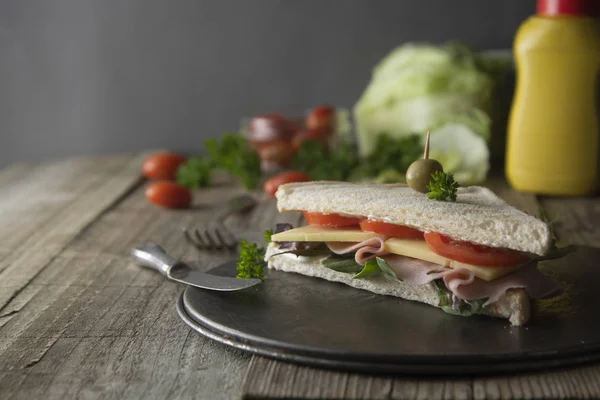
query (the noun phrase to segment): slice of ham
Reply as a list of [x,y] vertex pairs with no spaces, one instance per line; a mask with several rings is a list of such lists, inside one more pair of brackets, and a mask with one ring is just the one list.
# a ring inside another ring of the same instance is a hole
[[497,301],[508,289],[519,288],[524,288],[528,293],[530,297],[536,299],[550,297],[559,293],[562,290],[559,284],[539,271],[534,263],[533,263],[492,281],[487,281],[475,278],[471,283],[466,284],[457,279],[453,279],[450,275],[445,275],[443,278],[446,285],[456,296],[464,300],[473,300],[483,298],[488,299],[484,305],[488,305]]
[[355,259],[358,264],[363,265],[369,260],[389,254],[384,249],[384,240],[380,237],[374,237],[357,243],[339,242],[327,242],[326,244],[332,252],[339,255],[355,252]]
[[415,285],[421,285],[426,284],[434,280],[442,277],[451,270],[441,265],[422,260],[399,255],[392,255],[394,254],[383,257],[399,279],[408,283]]
[[420,285],[432,282],[434,280],[442,278],[447,288],[460,299],[468,301],[487,298],[485,306],[489,305],[499,300],[508,289],[519,288],[525,289],[530,297],[535,299],[549,297],[558,293],[562,290],[559,284],[539,271],[535,264],[528,265],[493,281],[486,281],[475,277],[472,271],[463,268],[453,269],[425,261],[397,255],[390,255],[383,257],[401,280],[416,285]]
[[375,237],[358,243],[336,242],[326,243],[330,250],[336,254],[344,254],[355,252],[355,259],[358,264],[363,265],[369,260],[379,257],[384,258],[400,280],[415,285],[421,285],[429,283],[437,279],[443,279],[447,288],[460,299],[468,301],[487,298],[485,306],[489,305],[497,301],[508,289],[521,288],[525,289],[531,298],[545,298],[559,293],[561,289],[559,284],[540,272],[533,263],[492,281],[486,281],[475,277],[472,271],[462,268],[454,269],[422,260],[385,252],[383,238]]

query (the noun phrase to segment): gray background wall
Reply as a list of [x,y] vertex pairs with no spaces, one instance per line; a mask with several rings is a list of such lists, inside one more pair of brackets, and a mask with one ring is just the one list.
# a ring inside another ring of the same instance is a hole
[[276,110],[301,110],[322,102],[351,107],[366,84],[375,63],[394,47],[408,41],[426,41],[439,43],[452,39],[466,42],[480,49],[509,47],[519,24],[536,9],[534,0],[420,0],[416,1],[288,0],[2,0],[0,4],[0,166],[19,160],[45,159],[68,155],[116,152],[162,147],[191,152],[201,150],[203,138],[237,128],[241,116]]

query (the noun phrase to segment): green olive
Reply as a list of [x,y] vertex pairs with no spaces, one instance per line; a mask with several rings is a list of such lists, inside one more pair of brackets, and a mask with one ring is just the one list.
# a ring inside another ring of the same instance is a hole
[[410,165],[406,173],[406,179],[408,186],[417,191],[423,193],[428,193],[427,186],[431,179],[432,174],[437,171],[443,171],[442,165],[437,161],[433,159],[418,159]]

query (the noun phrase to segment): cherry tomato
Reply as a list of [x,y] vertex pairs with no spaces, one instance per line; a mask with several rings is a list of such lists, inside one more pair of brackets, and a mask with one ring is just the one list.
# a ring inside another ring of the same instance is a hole
[[355,217],[348,217],[337,214],[326,214],[310,212],[304,212],[304,218],[308,224],[318,225],[334,227],[344,227],[351,226],[359,224],[360,219]]
[[440,255],[457,261],[480,266],[498,267],[519,265],[529,261],[529,257],[525,254],[514,250],[503,248],[498,248],[475,244],[470,242],[454,240],[444,235],[435,232],[431,232],[424,235],[426,241],[435,253]]
[[170,181],[157,181],[148,186],[145,192],[146,198],[151,202],[156,205],[167,208],[186,208],[190,206],[192,199],[191,192],[186,188],[180,185]]
[[313,129],[322,130],[328,133],[332,133],[335,126],[336,115],[335,108],[328,105],[322,105],[317,107],[316,107],[311,111],[307,117],[306,121],[306,125],[308,129]]
[[159,152],[161,153],[156,153],[147,158],[143,164],[142,168],[144,176],[150,179],[163,180],[174,180],[176,176],[177,170],[181,164],[185,163],[187,159],[185,156],[171,152]]
[[399,225],[378,221],[364,220],[360,222],[361,230],[368,232],[373,232],[381,235],[406,239],[423,239],[424,233],[416,229],[406,226]]
[[312,179],[306,174],[302,172],[296,171],[288,171],[276,175],[272,177],[265,181],[264,186],[264,191],[271,196],[275,196],[275,194],[280,185],[287,183],[296,182],[306,182]]

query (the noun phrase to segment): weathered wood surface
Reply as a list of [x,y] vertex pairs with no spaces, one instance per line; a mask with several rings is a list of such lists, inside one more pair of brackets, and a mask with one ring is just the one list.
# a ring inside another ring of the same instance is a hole
[[[498,398],[543,398],[547,397],[600,398],[600,367],[594,365],[545,373],[457,380],[432,380],[368,375],[315,369],[248,355],[203,338],[185,326],[176,316],[174,304],[183,287],[167,281],[156,273],[136,266],[129,259],[129,249],[137,243],[148,239],[158,241],[172,254],[205,269],[231,258],[231,254],[200,253],[186,245],[181,236],[184,227],[211,226],[223,223],[241,237],[260,240],[264,229],[271,227],[274,221],[298,221],[298,215],[279,215],[270,199],[260,197],[261,204],[250,213],[224,217],[225,200],[244,191],[226,180],[196,195],[194,208],[183,211],[162,210],[148,203],[144,197],[145,182],[138,176],[142,156],[121,156],[72,159],[36,165],[18,164],[0,171],[0,399],[67,398],[199,398],[214,399],[253,398],[393,399]],[[493,179],[489,185],[510,203],[534,214],[540,205],[553,219],[558,216],[557,233],[561,241],[595,245],[600,244],[600,203],[595,199],[550,199],[515,193],[501,180]]]
[[[197,199],[194,209],[186,211],[163,210],[148,204],[144,197],[144,185],[139,175],[141,158],[127,156],[73,160],[37,166],[15,166],[0,174],[0,191],[3,203],[0,218],[0,253],[2,257],[0,279],[0,399],[63,398],[188,398],[227,399],[239,397],[241,384],[250,356],[227,348],[193,333],[177,317],[173,306],[183,287],[167,281],[157,273],[135,266],[129,259],[129,249],[141,240],[152,239],[160,243],[174,255],[208,268],[233,256],[225,254],[200,254],[183,243],[180,228],[215,223],[219,216],[214,210],[224,209],[222,199],[241,190],[230,185],[205,191]],[[253,217],[266,221],[275,215],[272,208],[264,204],[255,211]],[[231,216],[225,223],[244,227],[241,221]],[[261,218],[260,213],[269,214],[269,218]]]
[[73,159],[34,167],[22,166],[6,171],[0,178],[0,182],[3,194],[0,198],[0,248],[9,254],[0,262],[0,309],[8,304],[68,243],[75,235],[96,218],[99,213],[113,203],[130,188],[140,181],[139,172],[140,159],[126,156],[106,158],[105,162],[95,159]]

